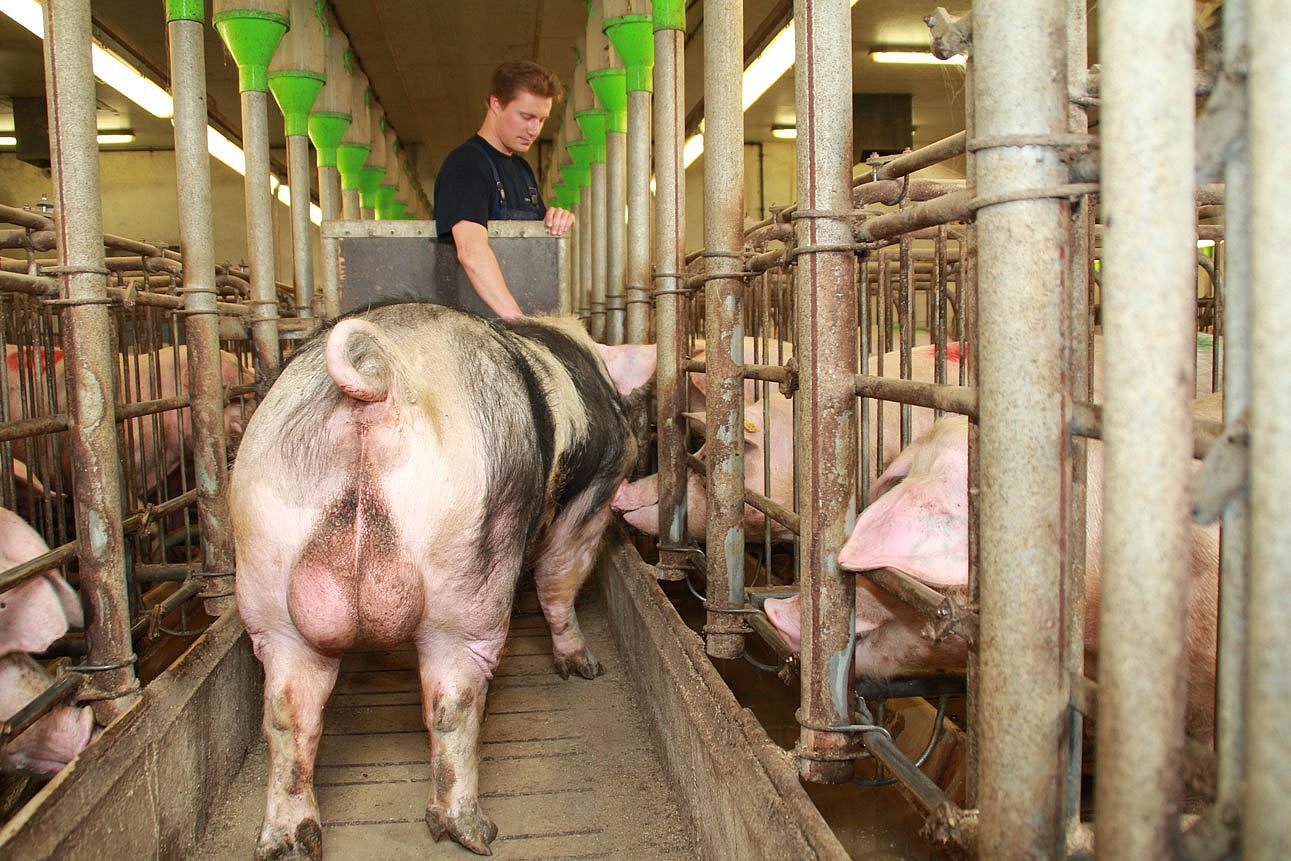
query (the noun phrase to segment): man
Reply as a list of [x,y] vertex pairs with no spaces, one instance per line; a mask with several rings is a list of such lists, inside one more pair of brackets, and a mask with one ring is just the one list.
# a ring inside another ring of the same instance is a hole
[[491,220],[542,220],[553,235],[562,235],[572,227],[575,217],[567,210],[546,206],[539,195],[537,179],[521,154],[528,151],[536,140],[560,90],[559,79],[547,69],[530,61],[510,61],[499,66],[493,74],[486,114],[478,133],[447,156],[435,180],[434,213],[440,240],[454,243],[457,257],[477,294],[502,320],[524,315],[500,272],[498,261],[488,242],[487,222]]

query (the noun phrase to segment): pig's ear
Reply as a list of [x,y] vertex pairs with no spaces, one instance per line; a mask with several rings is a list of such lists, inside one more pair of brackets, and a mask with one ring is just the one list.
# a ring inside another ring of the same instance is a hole
[[623,395],[627,395],[650,382],[654,376],[657,359],[657,350],[655,344],[609,346],[597,343],[596,347],[606,365],[610,377],[619,393]]
[[702,411],[690,411],[680,414],[690,422],[693,428],[701,432],[705,430],[707,425],[706,412]]
[[693,410],[702,411],[706,409],[706,394],[704,386],[705,385],[703,376],[697,372],[691,372],[687,374],[689,382],[690,394],[689,404]]
[[919,449],[919,443],[913,443],[904,449],[879,477],[871,488],[869,499],[871,503],[893,487],[899,484],[908,474],[914,459]]
[[56,594],[69,625],[74,628],[84,628],[84,618],[83,609],[79,597],[59,573],[51,573],[45,576]]

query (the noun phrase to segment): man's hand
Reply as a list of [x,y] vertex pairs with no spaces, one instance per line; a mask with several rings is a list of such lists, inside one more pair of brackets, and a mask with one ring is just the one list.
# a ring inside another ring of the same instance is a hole
[[546,212],[544,223],[551,233],[557,236],[565,234],[573,226],[575,218],[572,212],[561,208],[549,207]]

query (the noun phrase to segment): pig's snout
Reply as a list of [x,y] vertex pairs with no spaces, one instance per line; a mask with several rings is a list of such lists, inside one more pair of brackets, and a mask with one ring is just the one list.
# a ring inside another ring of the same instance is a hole
[[5,765],[26,772],[49,776],[54,775],[88,746],[99,733],[95,727],[92,710],[88,707],[61,707],[43,718],[11,742],[4,752]]
[[774,627],[779,631],[794,652],[799,652],[801,635],[800,628],[799,598],[795,597],[781,599],[769,598],[763,603],[764,611]]

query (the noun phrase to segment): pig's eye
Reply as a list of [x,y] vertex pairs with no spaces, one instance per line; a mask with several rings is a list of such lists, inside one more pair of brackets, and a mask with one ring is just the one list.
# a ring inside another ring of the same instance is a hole
[[0,602],[0,610],[6,609],[7,608],[7,604],[5,602],[1,601]]

